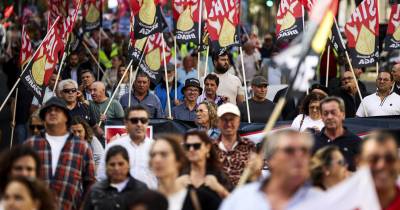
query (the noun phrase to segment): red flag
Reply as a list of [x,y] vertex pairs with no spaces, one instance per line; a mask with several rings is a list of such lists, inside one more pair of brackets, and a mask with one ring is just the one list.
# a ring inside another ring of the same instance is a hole
[[14,8],[13,5],[9,5],[11,6],[6,7],[4,11],[4,19],[6,19],[10,17],[13,13],[14,12]]
[[22,27],[21,36],[21,46],[19,59],[19,63],[22,69],[23,69],[25,65],[31,58],[33,54],[33,51],[30,38],[28,34],[27,34],[25,30],[25,26]]
[[190,42],[199,43],[199,20],[200,0],[173,0],[173,16],[175,25],[175,29],[176,39],[178,43],[185,43]]
[[48,0],[49,13],[48,22],[48,29],[54,22],[57,18],[58,17],[59,17],[63,18],[68,16],[68,10],[69,0]]
[[84,3],[82,9],[83,23],[83,27],[84,31],[90,31],[95,29],[101,26],[102,20],[102,4],[103,0],[84,0]]
[[218,51],[219,49],[234,46],[240,45],[239,35],[240,31],[239,21],[240,23],[240,0],[233,0],[229,1],[219,0],[205,0],[205,5],[207,13],[207,28],[213,51]]
[[[28,70],[25,71],[21,77],[23,82],[34,94],[37,99],[41,102],[43,98],[44,94],[45,88],[58,62],[60,52],[62,52],[64,47],[58,30],[54,26],[58,22],[54,22],[53,26],[49,29],[48,33],[37,51],[33,56],[32,60],[29,64]],[[54,21],[58,21],[61,19],[59,18]]]
[[131,0],[131,7],[133,12],[135,16],[134,30],[135,38],[140,39],[156,33],[162,32],[167,26],[164,18],[162,14],[159,0]]
[[67,32],[70,33],[71,33],[75,24],[77,17],[82,1],[83,0],[78,0],[75,8],[72,12],[72,13],[68,15],[64,22],[64,26]]
[[276,18],[276,30],[277,40],[286,39],[292,39],[296,37],[303,29],[302,16],[302,7],[301,3],[297,0],[281,0]]
[[350,20],[346,23],[345,28],[345,33],[348,41],[347,43],[352,63],[354,67],[361,67],[370,66],[374,64],[378,61],[379,52],[378,48],[379,38],[379,22],[378,7],[377,0],[364,0],[355,10],[351,16]]
[[400,49],[400,4],[393,4],[391,8],[391,10],[390,19],[388,23],[387,34],[385,40],[385,46],[386,50]]
[[312,9],[314,4],[315,4],[317,0],[300,0],[300,2],[308,12],[311,12]]

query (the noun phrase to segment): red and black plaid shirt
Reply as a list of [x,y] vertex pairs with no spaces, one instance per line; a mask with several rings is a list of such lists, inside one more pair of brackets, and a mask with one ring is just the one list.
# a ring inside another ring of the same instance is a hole
[[50,188],[55,194],[58,200],[59,210],[79,210],[83,197],[90,187],[95,181],[94,166],[93,155],[88,143],[80,140],[71,134],[68,138],[62,149],[54,176],[52,173],[52,159],[50,143],[42,136],[35,136],[27,140],[25,143],[35,149],[39,155],[42,165],[39,177],[48,184]]

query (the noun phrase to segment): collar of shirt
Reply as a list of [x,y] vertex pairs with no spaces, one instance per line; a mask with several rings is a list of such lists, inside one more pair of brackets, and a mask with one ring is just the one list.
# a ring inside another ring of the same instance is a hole
[[216,143],[217,143],[218,148],[222,150],[223,151],[227,152],[232,151],[240,144],[243,143],[242,139],[238,133],[237,135],[237,139],[235,143],[233,145],[231,150],[228,150],[225,146],[222,141],[222,135],[220,135]]
[[348,131],[347,127],[343,126],[344,132],[342,135],[337,137],[338,138],[333,139],[333,140],[328,137],[325,133],[325,129],[327,128],[323,127],[320,133],[321,136],[329,142],[336,140],[340,138],[344,138],[349,137],[353,134],[350,133],[350,131]]
[[[131,96],[137,100],[137,101],[141,101],[141,100],[138,99],[135,94],[135,91],[132,91],[131,95],[133,95]],[[150,91],[147,91],[147,93],[143,99],[142,102],[144,100],[148,97],[149,97],[150,93]]]

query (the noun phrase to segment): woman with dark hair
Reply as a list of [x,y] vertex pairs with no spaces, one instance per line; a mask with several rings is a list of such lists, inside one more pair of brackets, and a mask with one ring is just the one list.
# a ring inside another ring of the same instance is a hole
[[217,210],[221,202],[220,197],[214,195],[209,192],[202,189],[196,189],[189,185],[181,181],[177,180],[179,174],[186,165],[187,161],[184,152],[181,147],[181,137],[174,135],[162,135],[155,138],[156,140],[152,146],[150,153],[150,166],[159,181],[159,186],[158,190],[168,199],[169,206],[168,210],[195,210],[199,209],[210,210]]
[[324,123],[322,122],[320,110],[320,101],[326,97],[326,95],[319,93],[312,92],[303,99],[300,110],[300,114],[293,121],[291,127],[300,131],[303,131],[307,129],[312,129],[317,132],[318,132],[324,127]]
[[209,137],[213,139],[217,139],[219,136],[221,132],[220,131],[217,127],[218,116],[217,115],[217,107],[215,103],[207,101],[200,102],[196,110],[196,117],[195,122],[199,127],[200,129],[205,131]]
[[129,206],[129,210],[168,210],[168,202],[165,196],[160,193],[156,191],[150,190],[148,190],[139,196],[134,200],[132,202]]
[[195,187],[195,188],[207,190],[223,198],[229,195],[229,190],[233,190],[233,187],[229,180],[222,170],[218,158],[211,141],[205,132],[196,130],[191,130],[185,134],[184,139],[184,147],[186,152],[186,156],[188,159],[190,164],[188,168],[184,171],[184,175],[179,178],[182,181]]
[[326,190],[337,184],[343,180],[347,178],[348,174],[347,168],[347,164],[340,150],[337,146],[327,146],[318,150],[314,155],[311,160],[311,177],[313,185],[323,190]]
[[87,141],[93,152],[93,158],[95,163],[96,169],[99,164],[101,158],[104,154],[104,149],[102,145],[95,135],[94,134],[92,129],[86,121],[79,116],[75,116],[72,120],[71,129],[72,133],[80,138],[81,141]]
[[4,203],[4,210],[55,210],[55,203],[54,199],[45,184],[35,179],[27,177],[15,177],[10,179],[6,186],[4,195],[3,199]]
[[40,159],[38,155],[35,150],[30,147],[23,145],[19,145],[18,146],[14,146],[11,150],[5,151],[1,154],[0,159],[0,195],[2,195],[4,191],[6,185],[9,179],[13,177],[19,176],[35,178],[39,176],[40,168]]
[[107,179],[96,183],[91,189],[84,205],[84,210],[100,210],[127,209],[129,201],[147,190],[147,186],[143,183],[130,176],[129,171],[129,156],[127,150],[121,146],[117,145],[112,147],[107,151],[105,159]]
[[42,120],[40,119],[39,114],[38,112],[33,112],[28,121],[29,129],[29,136],[38,135],[40,135],[40,132],[44,129],[44,125]]

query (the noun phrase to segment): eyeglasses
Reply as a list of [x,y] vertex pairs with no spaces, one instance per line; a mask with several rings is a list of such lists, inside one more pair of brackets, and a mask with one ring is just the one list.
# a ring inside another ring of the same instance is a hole
[[304,146],[300,147],[289,147],[291,146],[283,148],[280,150],[282,151],[286,154],[289,155],[293,156],[292,155],[296,154],[296,152],[301,152],[303,154],[308,154],[310,150],[309,147]]
[[397,159],[395,155],[388,153],[387,153],[383,155],[379,155],[375,154],[368,157],[368,160],[370,164],[375,165],[379,162],[380,159],[382,159],[388,164],[393,164],[396,160]]
[[65,93],[69,93],[69,94],[77,92],[77,89],[75,88],[71,88],[73,89],[63,89],[62,92]]
[[138,124],[139,122],[139,121],[143,124],[147,124],[148,122],[148,118],[143,117],[139,118],[138,118],[132,117],[134,118],[129,118],[129,121],[133,124]]
[[31,130],[35,130],[36,129],[40,130],[44,129],[44,126],[42,125],[29,125],[29,127]]
[[185,143],[184,146],[185,149],[189,151],[191,147],[192,148],[195,150],[199,150],[201,147],[201,143],[192,143],[194,144]]

